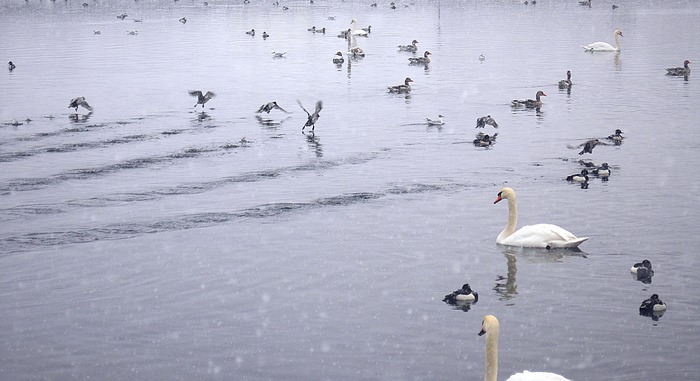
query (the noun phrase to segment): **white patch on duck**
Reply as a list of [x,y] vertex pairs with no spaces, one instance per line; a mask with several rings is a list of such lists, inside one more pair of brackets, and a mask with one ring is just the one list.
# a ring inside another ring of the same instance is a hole
[[342,53],[338,51],[335,55],[332,60],[333,63],[337,64],[341,64],[345,61],[344,60]]

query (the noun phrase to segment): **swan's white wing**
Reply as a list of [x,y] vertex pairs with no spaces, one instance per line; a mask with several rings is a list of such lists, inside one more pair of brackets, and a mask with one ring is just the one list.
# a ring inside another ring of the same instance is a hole
[[560,375],[554,373],[544,372],[535,372],[523,371],[525,372],[514,374],[505,381],[570,381],[570,380]]
[[538,248],[545,248],[549,246],[551,248],[559,248],[576,247],[589,238],[587,237],[578,238],[568,231],[556,225],[550,224],[536,224],[522,227],[509,236],[497,242],[504,245],[512,246]]
[[596,42],[583,46],[584,49],[588,51],[618,51],[615,47],[608,43],[604,42]]

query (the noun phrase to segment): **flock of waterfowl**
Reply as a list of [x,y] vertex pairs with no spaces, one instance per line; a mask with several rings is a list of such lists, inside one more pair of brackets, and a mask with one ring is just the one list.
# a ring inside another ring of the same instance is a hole
[[[517,230],[517,212],[516,195],[513,189],[506,187],[499,192],[494,204],[506,199],[508,204],[508,222],[496,239],[497,244],[509,246],[550,249],[555,248],[576,248],[590,238],[577,236],[565,229],[553,224],[540,224],[524,226]],[[487,315],[483,321],[480,335],[486,334],[486,364],[485,381],[496,380],[498,368],[498,352],[497,345],[499,330],[499,322],[495,316]],[[608,162],[598,166],[586,161],[579,161],[584,167],[580,172],[565,177],[567,181],[581,184],[581,188],[587,188],[590,174],[606,180],[612,173]],[[355,38],[360,36],[367,37],[371,32],[371,26],[357,29],[357,22],[354,18],[351,22],[352,28],[340,32],[337,36],[348,40],[347,54],[353,58],[365,57],[365,51],[358,47]],[[459,306],[466,311],[479,300],[479,294],[465,283],[462,287],[445,296],[443,302]],[[568,148],[582,148],[578,155],[589,154],[599,145],[620,145],[624,138],[620,129],[616,129],[614,133],[605,138],[589,140],[577,146]],[[643,301],[639,307],[639,313],[657,319],[666,310],[666,306],[655,293],[649,298]],[[621,49],[619,38],[624,36],[622,31],[618,29],[613,32],[614,45],[604,42],[596,42],[582,46],[585,52],[615,52]],[[644,260],[633,265],[630,272],[636,280],[649,285],[654,274],[650,260]],[[299,100],[298,105],[306,113],[307,119],[302,128],[303,132],[308,126],[313,133],[324,103],[320,100],[315,103],[313,112],[308,111]],[[544,91],[538,90],[534,99],[516,99],[511,101],[511,106],[538,109],[543,105],[542,97],[548,96]],[[508,380],[530,379],[566,381],[564,377],[550,373],[526,371],[520,378],[512,377]],[[398,94],[410,94],[412,79],[407,76],[402,84],[387,86],[388,92]],[[196,90],[188,93],[197,98],[195,108],[201,105],[203,110],[206,103],[215,97],[215,93]],[[682,67],[667,68],[667,75],[688,77],[690,73],[690,60],[685,60]],[[495,141],[497,134],[490,135],[479,132],[473,144],[482,147],[491,146]],[[500,127],[491,114],[476,118],[476,128],[484,128],[488,125],[494,128]],[[77,111],[80,106],[92,113],[92,108],[84,96],[70,99],[69,107]],[[422,56],[408,58],[409,65],[428,65],[431,61],[431,51],[425,50]],[[256,113],[268,113],[275,110],[290,114],[275,101],[271,101],[260,106]],[[398,52],[418,53],[418,40],[413,39],[408,45],[397,45]],[[573,86],[572,73],[568,70],[565,78],[558,82],[559,89],[569,89]],[[445,125],[444,115],[440,114],[437,119],[426,118],[426,124],[433,126]],[[337,51],[332,59],[332,64],[341,65],[345,62],[342,51]],[[313,26],[307,31],[324,34],[328,31],[325,27],[319,28]],[[273,57],[282,58],[287,52],[272,52]],[[7,68],[11,72],[18,67],[10,60]],[[252,37],[256,35],[255,28],[244,32]],[[591,0],[579,1],[581,5],[591,6]],[[122,20],[127,17],[126,12],[116,16]],[[188,20],[183,16],[178,21],[184,24]],[[486,59],[483,54],[477,58],[482,62]],[[268,38],[269,34],[263,31],[262,38]],[[135,30],[126,32],[132,35],[139,33]],[[396,8],[393,2],[391,8]],[[535,0],[528,3],[535,4]]]

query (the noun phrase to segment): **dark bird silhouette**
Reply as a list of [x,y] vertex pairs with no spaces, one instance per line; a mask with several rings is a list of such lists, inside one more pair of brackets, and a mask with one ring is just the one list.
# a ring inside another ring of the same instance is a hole
[[256,112],[256,113],[260,113],[265,112],[269,114],[273,109],[277,109],[285,113],[289,114],[292,112],[289,112],[284,109],[278,105],[276,101],[274,101],[261,105],[260,107]]
[[204,94],[200,91],[199,90],[195,91],[189,91],[189,94],[198,98],[197,103],[193,106],[196,107],[200,104],[202,105],[202,108],[204,108],[204,104],[208,102],[208,101],[216,95],[212,92],[208,90],[206,94]]
[[498,125],[496,121],[489,115],[486,116],[477,118],[476,124],[476,128],[484,128],[486,124],[493,126],[494,128],[498,128]]
[[610,145],[600,141],[599,139],[591,139],[580,145],[577,147],[583,147],[582,151],[579,152],[579,155],[583,155],[585,153],[592,153],[592,150],[598,145]]
[[85,97],[76,97],[71,100],[69,105],[68,108],[75,108],[76,113],[77,111],[79,106],[81,106],[91,112],[93,111],[93,109],[86,101]]
[[297,102],[304,112],[306,112],[308,118],[305,124],[302,128],[302,133],[305,128],[311,126],[313,132],[315,128],[315,124],[319,118],[321,109],[322,111],[323,103],[321,100],[317,101],[315,109],[313,113],[309,113],[303,106],[298,99]]
[[16,65],[11,61],[8,62],[8,67],[9,71],[11,71],[15,69],[16,67]]

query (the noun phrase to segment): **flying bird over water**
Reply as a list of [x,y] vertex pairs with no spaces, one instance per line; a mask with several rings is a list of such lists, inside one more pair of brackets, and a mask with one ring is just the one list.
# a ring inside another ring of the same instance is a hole
[[267,103],[260,106],[260,107],[256,112],[256,113],[260,113],[265,112],[269,114],[273,109],[277,109],[285,113],[289,114],[292,112],[289,112],[284,109],[278,105],[276,101],[272,101],[272,102]]
[[302,109],[306,112],[308,117],[306,122],[304,126],[303,125],[302,130],[303,132],[306,127],[311,126],[312,130],[313,132],[315,128],[315,123],[316,123],[320,115],[319,114],[323,106],[323,104],[321,100],[317,101],[315,110],[313,113],[309,113],[303,106],[299,100],[297,100],[297,102]]
[[76,113],[77,111],[79,106],[81,106],[91,112],[93,109],[86,101],[85,97],[76,97],[71,100],[69,105],[68,108],[75,108]]
[[198,98],[197,103],[193,106],[196,107],[200,104],[202,105],[202,108],[204,108],[204,104],[208,102],[208,101],[216,95],[212,92],[208,90],[206,94],[204,94],[200,91],[196,90],[198,91],[189,91],[189,94]]

